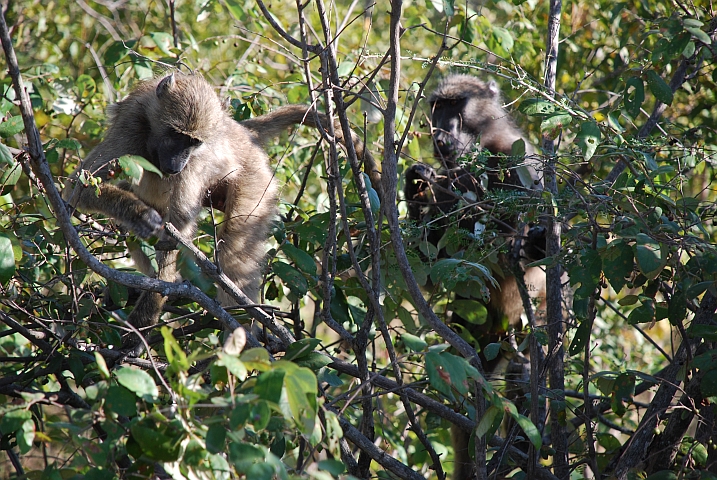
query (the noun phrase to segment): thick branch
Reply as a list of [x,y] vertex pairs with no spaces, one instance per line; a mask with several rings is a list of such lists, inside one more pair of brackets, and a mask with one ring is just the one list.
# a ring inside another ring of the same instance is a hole
[[[558,262],[546,269],[546,317],[549,340],[548,350],[552,353],[547,357],[550,383],[550,390],[561,395],[564,389],[564,350],[562,345],[564,336],[564,323],[562,289],[562,268]],[[562,6],[562,0],[551,0],[546,46],[545,73],[545,85],[548,92],[555,92],[559,41],[560,17]],[[567,433],[560,419],[562,413],[557,407],[564,402],[550,402],[551,441],[555,452],[553,459],[553,465],[556,476],[562,479],[567,479],[571,476],[568,463]],[[545,189],[553,196],[557,196],[558,192],[556,177],[557,160],[555,156],[555,143],[553,139],[543,138],[543,147],[547,160],[544,176]],[[550,215],[547,222],[546,245],[546,256],[556,258],[561,251],[561,221],[554,215]],[[530,382],[538,380],[532,377]]]
[[254,318],[266,327],[280,339],[286,347],[296,341],[294,337],[288,329],[281,324],[275,322],[273,317],[260,307],[254,306],[252,301],[223,273],[219,271],[218,267],[212,262],[189,240],[182,237],[180,232],[170,223],[167,223],[164,228],[166,233],[172,238],[180,243],[192,253],[203,272],[209,276],[240,305]]

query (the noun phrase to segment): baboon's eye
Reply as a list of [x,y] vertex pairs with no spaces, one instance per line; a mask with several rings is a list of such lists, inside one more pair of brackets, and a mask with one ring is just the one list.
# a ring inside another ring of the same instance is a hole
[[455,99],[451,99],[450,101],[450,105],[453,106],[454,106],[459,102]]
[[189,142],[190,146],[195,147],[196,147],[202,144],[203,143],[200,139],[192,138],[194,137],[189,137]]

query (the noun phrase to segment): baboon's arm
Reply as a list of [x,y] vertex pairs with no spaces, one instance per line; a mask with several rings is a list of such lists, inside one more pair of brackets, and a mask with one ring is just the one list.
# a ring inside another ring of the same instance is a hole
[[[127,153],[132,153],[125,142],[119,141],[110,133],[107,138],[91,152],[89,156],[83,161],[81,169],[73,173],[63,192],[63,198],[74,208],[84,213],[97,212],[113,218],[142,238],[149,238],[161,227],[162,217],[156,210],[149,206],[123,184],[125,188],[109,183],[111,160]],[[93,176],[101,180],[98,186],[83,185],[79,177],[80,170],[86,171]]]
[[83,212],[97,212],[113,218],[142,238],[148,238],[156,234],[162,224],[162,217],[157,211],[146,204],[133,193],[108,183],[102,183],[98,187],[90,186],[86,187],[78,183],[73,190],[71,187],[64,192],[70,192],[66,199],[71,206]]
[[[319,126],[316,121],[316,117],[312,112],[312,107],[308,105],[293,104],[280,107],[266,114],[240,122],[242,126],[252,131],[263,146],[291,127],[300,124],[315,128],[327,128],[329,121],[328,117],[322,113],[318,113]],[[350,134],[358,159],[364,161],[364,170],[369,176],[373,187],[383,201],[381,186],[381,172],[372,154],[366,149],[363,140],[352,130]],[[334,125],[336,138],[341,144],[346,145],[346,138],[337,120]]]

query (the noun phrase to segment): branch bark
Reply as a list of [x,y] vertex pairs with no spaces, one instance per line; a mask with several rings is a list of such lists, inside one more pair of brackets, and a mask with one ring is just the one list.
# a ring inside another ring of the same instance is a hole
[[[558,262],[546,268],[546,317],[549,340],[548,348],[551,353],[547,359],[551,392],[561,398],[554,400],[564,400],[564,353],[563,342],[565,333],[562,292],[562,267]],[[554,472],[558,478],[566,480],[571,476],[568,461],[567,434],[564,423],[564,411],[558,405],[564,405],[564,401],[550,401],[551,442],[554,449],[553,462]],[[560,17],[562,6],[562,0],[551,0],[546,49],[545,85],[548,92],[555,92],[559,41]],[[544,177],[545,187],[552,197],[557,196],[558,192],[556,176],[557,159],[555,155],[555,141],[544,136],[543,148],[547,161]],[[556,258],[561,250],[561,220],[555,215],[549,215],[546,242],[546,256]],[[531,383],[539,380],[531,377]],[[537,455],[534,459],[537,465]],[[530,470],[527,475],[532,476]]]

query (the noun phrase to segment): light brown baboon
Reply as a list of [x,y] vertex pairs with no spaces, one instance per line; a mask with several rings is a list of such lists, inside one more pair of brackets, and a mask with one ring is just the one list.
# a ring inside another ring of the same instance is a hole
[[[221,268],[251,299],[258,300],[265,245],[270,225],[277,212],[277,187],[263,144],[294,124],[303,122],[317,127],[308,106],[293,105],[242,123],[235,122],[225,110],[213,89],[201,76],[176,73],[142,83],[122,101],[109,108],[110,126],[103,141],[90,153],[72,177],[63,195],[70,205],[84,212],[98,212],[111,217],[143,238],[160,235],[163,222],[170,222],[187,238],[193,238],[196,230],[196,218],[203,206],[212,205],[224,211],[224,221],[219,229],[218,260]],[[108,183],[112,161],[124,155],[138,155],[147,159],[162,172],[162,177],[146,169],[137,185]],[[133,326],[140,328],[156,324],[166,300],[160,293],[143,292],[128,319]],[[177,250],[171,249],[157,250],[158,278],[169,282],[177,280]],[[375,178],[380,178],[374,161],[353,131],[351,137],[359,154],[363,156],[367,171]],[[98,187],[81,182],[82,170],[103,180]],[[137,337],[128,336],[124,347],[137,347]],[[226,305],[230,297],[220,291],[219,300]],[[139,262],[148,274],[146,262]],[[326,121],[326,116],[320,115],[320,121]]]
[[[444,234],[448,223],[447,216],[451,214],[461,195],[471,192],[479,199],[488,191],[500,189],[518,190],[526,192],[542,189],[542,177],[534,149],[503,108],[500,91],[495,81],[484,82],[474,76],[454,74],[443,79],[429,97],[431,112],[431,126],[435,158],[441,162],[442,168],[438,171],[425,164],[414,164],[406,171],[404,192],[407,203],[409,219],[418,222],[433,220],[434,228],[427,230],[426,240],[436,246]],[[502,272],[494,272],[499,287],[488,286],[490,300],[485,303],[487,318],[483,325],[472,324],[453,312],[450,322],[462,325],[478,340],[482,347],[494,341],[510,327],[521,329],[522,302],[515,277],[509,274],[511,268],[503,256]],[[522,237],[522,253],[525,260],[535,261],[545,256],[545,229],[539,226],[519,231],[517,217],[508,215],[495,219],[496,229],[509,238]],[[474,478],[474,468],[468,452],[469,434],[455,427],[452,431],[455,460],[453,480],[463,480]],[[545,298],[545,272],[538,267],[525,269],[524,279],[532,298]],[[472,210],[465,210],[459,220],[459,227],[470,232],[476,232],[479,217]],[[525,158],[513,159],[505,158],[513,153],[513,143],[523,139]],[[505,361],[500,367],[489,361],[487,368],[492,374],[505,367]],[[483,170],[483,180],[473,172]]]

